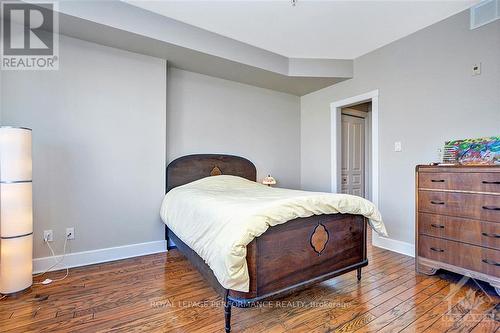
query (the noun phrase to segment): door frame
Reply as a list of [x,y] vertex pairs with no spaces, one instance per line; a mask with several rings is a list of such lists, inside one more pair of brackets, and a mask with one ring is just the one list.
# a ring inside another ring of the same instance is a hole
[[379,120],[379,91],[377,89],[372,91],[345,99],[336,101],[330,104],[331,116],[331,193],[340,193],[341,187],[341,141],[342,137],[341,128],[341,118],[342,108],[365,102],[371,102],[371,113],[370,117],[365,118],[365,126],[370,125],[371,129],[370,145],[371,147],[370,180],[371,184],[370,199],[378,208],[379,202]]

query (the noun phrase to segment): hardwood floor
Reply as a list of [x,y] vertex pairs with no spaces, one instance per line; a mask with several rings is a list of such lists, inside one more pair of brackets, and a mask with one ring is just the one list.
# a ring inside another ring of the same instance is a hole
[[[415,273],[413,258],[370,246],[368,254],[370,263],[363,271],[362,281],[358,282],[354,272],[329,280],[292,296],[275,302],[262,304],[260,308],[244,309],[233,308],[232,326],[234,332],[462,332],[500,332],[500,299],[489,286],[482,283],[478,286],[471,279],[462,285],[461,277],[450,273],[429,277]],[[0,301],[0,332],[223,332],[224,323],[222,301],[176,249],[167,254],[163,253],[73,269],[65,280],[47,286],[35,285],[32,290],[16,299],[7,298]],[[63,271],[46,274],[54,279],[65,275]],[[46,277],[38,277],[36,281],[42,281]]]

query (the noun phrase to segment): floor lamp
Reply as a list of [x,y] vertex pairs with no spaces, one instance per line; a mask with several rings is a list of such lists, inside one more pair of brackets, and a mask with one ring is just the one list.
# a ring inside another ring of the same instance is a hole
[[0,294],[11,295],[28,289],[32,284],[32,259],[33,237],[32,192],[32,140],[31,129],[16,127],[2,127],[0,129]]

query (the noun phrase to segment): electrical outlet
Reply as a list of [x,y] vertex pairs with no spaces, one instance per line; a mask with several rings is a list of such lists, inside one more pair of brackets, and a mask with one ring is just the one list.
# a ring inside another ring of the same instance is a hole
[[44,230],[43,235],[43,240],[46,242],[52,242],[53,240],[53,231],[51,230]]
[[69,240],[74,240],[75,238],[75,234],[74,227],[69,227],[71,228],[66,228],[66,239]]
[[479,62],[480,63],[473,64],[472,69],[472,75],[475,76],[480,75],[481,73],[481,63]]
[[443,148],[438,148],[437,151],[437,162],[442,162],[443,160]]

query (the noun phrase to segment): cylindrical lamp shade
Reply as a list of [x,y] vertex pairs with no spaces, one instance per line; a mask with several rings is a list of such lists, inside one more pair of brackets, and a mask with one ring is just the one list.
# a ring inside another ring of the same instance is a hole
[[31,130],[23,128],[0,127],[0,294],[12,294],[28,288],[32,285],[32,246],[33,236],[32,191]]

